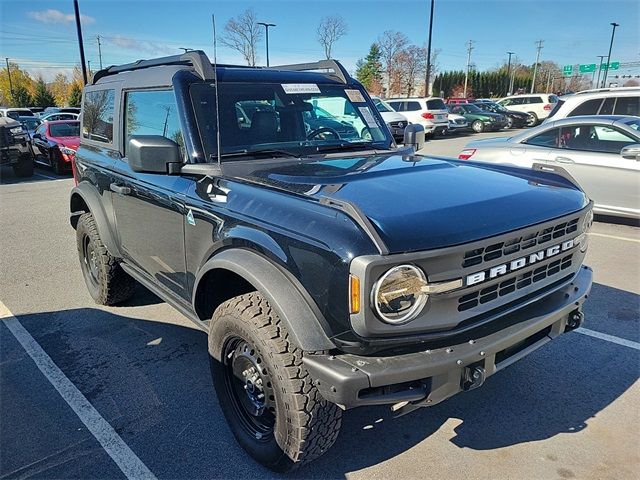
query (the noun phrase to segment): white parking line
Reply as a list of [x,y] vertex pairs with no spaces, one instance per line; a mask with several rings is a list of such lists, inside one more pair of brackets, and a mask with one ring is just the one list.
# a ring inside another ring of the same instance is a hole
[[640,350],[640,343],[607,334],[595,331],[581,327],[575,330],[575,332],[603,340],[623,346],[632,348],[636,350]]
[[625,237],[616,236],[610,235],[591,232],[589,234],[590,236],[594,236],[612,239],[640,243],[640,239],[636,239]]
[[43,374],[72,409],[128,479],[156,479],[155,475],[146,466],[115,431],[111,425],[103,418],[91,404],[55,364],[42,348],[3,303],[0,300],[0,318]]

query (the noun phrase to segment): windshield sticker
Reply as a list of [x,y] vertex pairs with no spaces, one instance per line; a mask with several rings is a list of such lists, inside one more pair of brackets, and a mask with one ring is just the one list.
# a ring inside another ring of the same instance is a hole
[[302,83],[304,84],[281,84],[283,89],[286,94],[300,94],[317,93],[321,93],[319,87],[315,84]]
[[346,93],[349,100],[354,103],[364,103],[366,102],[362,94],[359,90],[355,89],[346,89],[345,92]]
[[367,126],[371,128],[378,128],[379,126],[375,118],[370,111],[368,107],[359,107],[359,110]]

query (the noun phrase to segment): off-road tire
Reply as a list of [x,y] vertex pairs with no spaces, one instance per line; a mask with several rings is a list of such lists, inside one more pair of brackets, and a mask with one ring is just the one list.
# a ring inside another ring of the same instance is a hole
[[[76,228],[77,245],[83,276],[90,294],[96,303],[102,305],[115,305],[128,299],[133,295],[136,284],[135,280],[122,269],[118,260],[110,254],[100,238],[95,220],[91,213],[84,213],[79,218]],[[92,276],[89,265],[85,259],[86,249],[90,245],[91,251],[95,252],[96,278]]]
[[472,124],[472,130],[476,133],[481,133],[485,130],[484,125],[481,120],[475,120]]
[[270,469],[280,472],[290,471],[323,455],[333,444],[337,438],[341,424],[341,410],[336,405],[325,400],[317,390],[303,364],[303,353],[290,342],[287,329],[265,299],[257,291],[232,298],[219,306],[213,315],[209,335],[209,352],[225,352],[225,346],[235,338],[240,338],[253,346],[267,377],[273,385],[275,423],[269,438],[258,439],[246,430],[234,406],[234,399],[225,383],[227,365],[210,356],[211,370],[213,381],[222,410],[231,429],[239,444],[258,462]]
[[17,164],[13,165],[13,171],[15,176],[20,177],[29,177],[33,176],[34,172],[34,162],[32,157],[27,154],[23,154],[19,159]]

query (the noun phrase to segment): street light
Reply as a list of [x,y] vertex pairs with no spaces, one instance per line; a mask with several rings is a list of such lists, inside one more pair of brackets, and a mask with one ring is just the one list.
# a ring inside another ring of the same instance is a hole
[[612,25],[612,32],[609,51],[608,55],[607,66],[604,73],[604,77],[603,81],[602,88],[605,88],[607,76],[611,61],[611,55],[612,47],[614,39],[615,31],[616,27],[621,26],[615,22],[611,22],[610,25]]
[[265,27],[266,37],[266,66],[268,67],[270,66],[269,61],[269,27],[274,27],[277,25],[276,24],[261,22],[257,22],[258,25],[261,25]]

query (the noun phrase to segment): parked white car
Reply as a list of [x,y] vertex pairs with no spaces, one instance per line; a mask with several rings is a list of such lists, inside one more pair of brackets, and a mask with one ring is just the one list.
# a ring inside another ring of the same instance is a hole
[[511,164],[516,166],[531,168],[535,163],[560,166],[576,180],[595,204],[594,213],[640,219],[640,118],[631,116],[612,116],[583,116],[554,120],[509,138],[496,138],[472,141],[459,154],[459,159],[482,162]]
[[469,124],[467,120],[464,116],[456,114],[450,113],[448,114],[449,128],[448,133],[453,133],[453,134],[461,132],[470,130]]
[[7,117],[12,118],[16,120],[20,117],[30,116],[34,116],[33,112],[27,108],[0,108],[0,117]]
[[395,111],[399,112],[406,116],[407,120],[414,124],[421,124],[425,129],[425,133],[432,135],[439,134],[444,134],[448,129],[448,112],[445,104],[442,98],[436,97],[431,97],[427,98],[398,98],[388,99],[387,101]]
[[389,128],[395,140],[403,140],[404,136],[404,130],[410,123],[405,116],[395,111],[392,106],[383,100],[377,97],[372,97],[374,104]]
[[559,100],[557,96],[553,94],[524,94],[506,97],[498,101],[497,103],[509,109],[530,114],[530,120],[527,125],[534,126],[547,118]]
[[42,115],[38,118],[43,122],[62,120],[76,120],[79,118],[79,114],[68,112],[57,112],[55,113],[51,113],[46,115]]
[[587,115],[627,115],[640,116],[640,87],[621,87],[619,88],[611,88],[588,90],[561,97],[545,121],[549,121],[549,119],[557,120],[562,118]]

